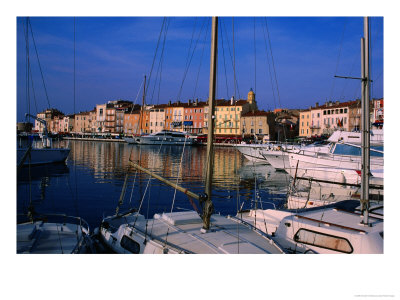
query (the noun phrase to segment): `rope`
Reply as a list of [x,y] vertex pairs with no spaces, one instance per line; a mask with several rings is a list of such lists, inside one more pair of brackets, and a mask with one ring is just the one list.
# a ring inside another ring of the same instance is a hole
[[257,67],[256,69],[257,64],[256,57],[256,17],[254,17],[254,92],[256,95],[257,79],[256,81],[257,75],[256,77],[257,71],[256,73]]
[[[340,61],[341,54],[343,43],[344,35],[346,27],[347,19],[348,18],[344,18],[344,25],[342,33],[341,41],[340,43],[338,56],[335,71],[335,75],[337,75],[338,68]],[[335,85],[336,79],[336,77],[333,77],[331,90],[330,93],[329,99],[332,100],[332,96]]]
[[[146,86],[145,90],[147,94],[148,88],[150,85],[152,72],[153,72],[154,65],[158,50],[162,33],[165,26],[166,26],[166,22],[167,18],[165,17],[164,16],[163,20],[159,35],[155,52],[153,59],[151,68],[148,82],[147,83],[147,88]],[[145,98],[145,95],[144,96]]]
[[[236,79],[235,77],[234,79],[234,83],[235,91],[236,91],[236,87],[238,92],[238,94],[237,92],[239,98],[241,98],[240,96],[240,92],[237,80]],[[230,47],[228,47],[229,52],[231,60],[231,63],[233,67],[233,58]],[[227,31],[224,23],[221,22],[221,26],[223,23],[224,25],[225,36],[228,37]],[[235,96],[236,96],[236,92],[235,92]],[[221,21],[223,20],[221,19],[220,19]]]
[[200,30],[194,46],[192,51],[191,52],[190,59],[189,56],[192,42],[195,28],[194,30],[193,28],[193,32],[191,41],[188,53],[187,61],[186,66],[181,84],[179,92],[177,98],[177,100],[180,100],[181,95],[183,87],[184,82],[186,78],[188,71],[194,55],[195,51],[197,47],[198,42],[200,38],[201,33],[203,30],[205,23],[206,23],[204,19],[202,26]]
[[227,94],[227,99],[231,98],[229,96],[228,81],[226,67],[225,55],[223,34],[222,31],[222,26],[220,26],[220,32],[222,45],[223,55],[223,61],[225,77],[226,90]]
[[210,27],[210,21],[208,21],[207,26],[207,28],[205,32],[203,47],[201,55],[200,60],[199,66],[196,79],[194,92],[193,95],[193,99],[195,99],[195,97],[198,85],[199,77],[200,72],[203,60],[204,51],[205,49],[206,41]]
[[[33,33],[32,25],[31,24],[29,16],[27,20],[27,21],[29,24],[32,38],[34,45],[35,50],[41,75],[42,80],[45,92],[47,101],[49,108],[51,108],[47,91],[46,87],[43,73],[37,49]],[[74,21],[75,23],[75,20]]]

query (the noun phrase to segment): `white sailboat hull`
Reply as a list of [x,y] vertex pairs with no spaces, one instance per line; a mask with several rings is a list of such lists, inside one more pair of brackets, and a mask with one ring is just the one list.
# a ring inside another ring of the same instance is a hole
[[244,155],[247,160],[254,162],[261,162],[268,163],[268,161],[264,158],[260,152],[260,151],[266,147],[270,147],[267,145],[260,145],[248,144],[244,144],[242,145],[237,145],[236,148]]

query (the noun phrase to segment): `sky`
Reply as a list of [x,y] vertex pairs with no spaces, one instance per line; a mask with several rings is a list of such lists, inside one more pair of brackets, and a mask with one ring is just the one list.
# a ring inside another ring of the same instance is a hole
[[[58,109],[67,114],[91,110],[98,104],[117,99],[129,100],[141,104],[144,75],[147,77],[146,104],[159,104],[178,100],[186,102],[190,99],[206,100],[208,96],[211,24],[210,17],[31,17],[28,42],[30,74],[28,98],[27,83],[26,18],[16,17],[17,63],[17,121],[23,121],[26,111],[35,114],[49,107]],[[360,97],[361,86],[359,80],[334,78],[334,75],[360,77],[360,39],[363,35],[363,17],[220,17],[219,22],[219,38],[217,88],[217,98],[246,98],[249,90],[254,89],[259,109],[270,110],[277,108],[308,108],[317,102],[354,100]],[[384,17],[372,17],[371,22],[372,60],[372,98],[383,98],[383,29]],[[75,73],[74,68],[74,50],[75,54]],[[234,77],[237,83],[235,88]]]

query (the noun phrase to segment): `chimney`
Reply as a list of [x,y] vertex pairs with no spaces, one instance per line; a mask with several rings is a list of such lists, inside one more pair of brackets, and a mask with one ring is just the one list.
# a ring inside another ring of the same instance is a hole
[[168,105],[169,106],[171,106],[171,100],[169,100]]
[[188,101],[189,106],[191,103],[192,105],[192,102],[190,98]]
[[198,98],[196,98],[196,102],[195,100],[196,105],[198,105]]
[[340,103],[340,101],[336,101],[336,105],[339,105]]
[[319,102],[316,102],[315,107],[318,107],[319,106]]

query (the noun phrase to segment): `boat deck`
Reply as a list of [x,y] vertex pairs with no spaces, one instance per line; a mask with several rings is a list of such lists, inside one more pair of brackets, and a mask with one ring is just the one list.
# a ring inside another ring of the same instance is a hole
[[76,248],[81,237],[81,229],[79,225],[71,224],[45,223],[41,222],[37,222],[33,223],[17,224],[17,253],[44,254],[53,254],[72,253]]

